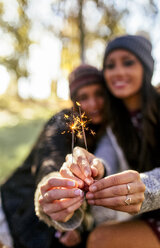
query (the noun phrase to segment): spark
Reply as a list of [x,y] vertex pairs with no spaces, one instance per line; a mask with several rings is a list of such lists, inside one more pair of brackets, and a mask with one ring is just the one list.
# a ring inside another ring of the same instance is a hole
[[[81,106],[79,102],[76,102],[76,104],[78,107],[79,112],[79,116],[75,115],[74,113],[73,106],[72,108],[71,121],[67,122],[66,124],[69,128],[69,130],[67,131],[62,131],[61,134],[70,133],[72,134],[72,153],[73,155],[74,144],[75,136],[81,139],[83,138],[84,139],[84,143],[86,150],[88,150],[86,136],[85,131],[89,130],[88,126],[87,128],[86,126],[88,122],[87,116],[86,116],[84,111],[82,114],[81,107]],[[64,118],[68,120],[70,119],[69,115],[65,114],[64,113]],[[92,130],[90,130],[90,133],[93,135],[97,134]]]
[[85,127],[85,123],[87,122],[83,121],[82,116],[81,110],[81,106],[79,102],[76,102],[77,105],[79,109],[80,121],[82,129],[83,137],[86,150],[88,150],[86,137],[84,127]]
[[64,113],[64,118],[67,119],[69,118],[69,115],[65,114]]
[[90,132],[93,136],[97,134],[92,130],[90,130]]

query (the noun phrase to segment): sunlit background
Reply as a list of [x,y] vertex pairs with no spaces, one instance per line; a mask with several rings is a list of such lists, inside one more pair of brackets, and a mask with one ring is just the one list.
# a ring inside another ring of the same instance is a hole
[[0,180],[4,179],[11,171],[21,163],[28,153],[43,125],[46,120],[65,106],[70,106],[68,86],[68,76],[69,72],[82,62],[89,63],[101,69],[103,54],[107,41],[115,35],[127,33],[132,34],[139,33],[144,35],[150,39],[153,45],[153,56],[155,60],[155,71],[152,83],[157,86],[160,82],[160,2],[157,0],[111,0],[36,0],[0,0],[0,163]]

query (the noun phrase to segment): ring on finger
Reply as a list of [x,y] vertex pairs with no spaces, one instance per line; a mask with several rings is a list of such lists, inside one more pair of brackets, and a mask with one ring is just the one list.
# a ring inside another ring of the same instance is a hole
[[126,184],[127,190],[128,190],[128,194],[132,193],[131,192],[131,188],[129,184]]
[[125,203],[128,205],[132,204],[131,203],[131,197],[127,196],[126,197]]

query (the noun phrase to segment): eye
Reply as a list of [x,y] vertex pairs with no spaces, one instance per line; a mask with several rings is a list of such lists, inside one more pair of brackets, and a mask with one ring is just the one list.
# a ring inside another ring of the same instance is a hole
[[88,95],[84,94],[80,96],[79,96],[77,100],[78,102],[85,101],[88,99]]
[[127,67],[131,66],[135,64],[135,60],[127,60],[123,62],[124,66],[128,66]]
[[110,70],[114,68],[115,66],[115,64],[113,63],[109,63],[105,65],[104,68],[106,69],[110,69]]

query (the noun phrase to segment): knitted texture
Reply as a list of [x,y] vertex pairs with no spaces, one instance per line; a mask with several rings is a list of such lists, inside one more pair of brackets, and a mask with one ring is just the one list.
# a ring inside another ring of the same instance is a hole
[[141,208],[140,213],[149,212],[147,211],[155,210],[160,208],[160,183],[159,185],[160,179],[160,169],[158,168],[157,168],[153,170],[148,172],[142,173],[140,175],[142,180],[146,187],[145,194],[145,199],[143,203]]
[[69,76],[69,83],[71,99],[73,98],[76,92],[79,88],[83,86],[92,84],[97,83],[104,83],[101,71],[100,71],[96,68],[93,66],[85,64],[83,64],[79,66],[75,68],[76,69],[72,71]]
[[39,219],[44,222],[50,227],[52,227],[51,226],[60,231],[69,231],[79,227],[82,222],[84,218],[84,210],[81,209],[83,208],[79,208],[77,211],[76,209],[74,216],[66,222],[61,222],[55,221],[52,219],[46,214],[44,212],[39,202],[39,198],[41,194],[40,195],[40,190],[41,186],[45,184],[49,179],[50,178],[55,178],[60,177],[59,173],[57,172],[51,172],[51,173],[44,177],[40,183],[39,183],[35,193],[34,204],[35,202],[35,212]]
[[142,64],[147,70],[150,78],[152,77],[154,66],[154,61],[151,53],[152,47],[152,45],[149,40],[142,36],[138,35],[125,35],[118,37],[109,42],[107,47],[106,48],[104,58],[104,67],[106,58],[109,54],[111,52],[116,49],[123,49],[127,50],[131,52],[140,60]]

